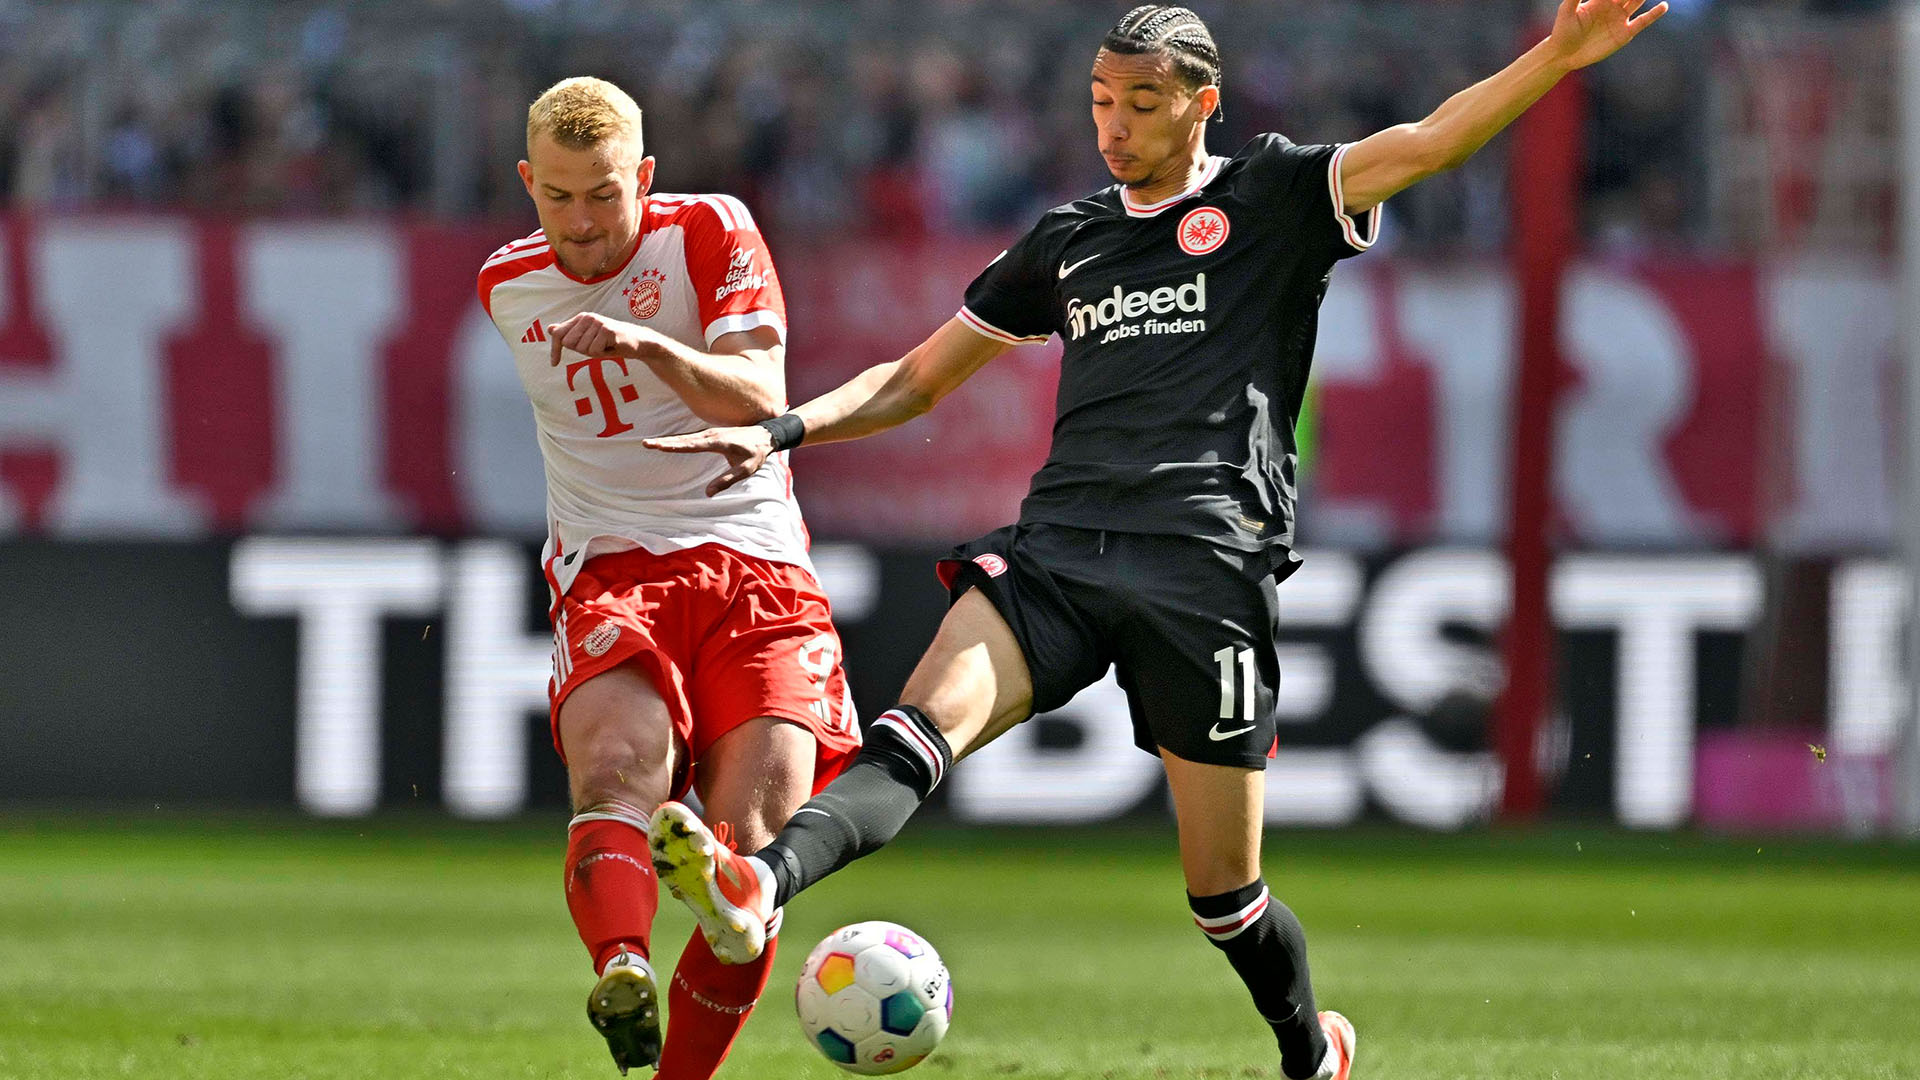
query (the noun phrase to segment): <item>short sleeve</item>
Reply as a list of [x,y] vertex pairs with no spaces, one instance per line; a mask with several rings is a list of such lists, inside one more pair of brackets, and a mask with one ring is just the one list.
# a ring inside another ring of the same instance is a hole
[[1277,134],[1261,135],[1249,149],[1249,173],[1259,187],[1254,197],[1279,210],[1290,226],[1303,230],[1312,245],[1337,260],[1369,250],[1377,238],[1381,214],[1378,206],[1356,216],[1346,213],[1339,169],[1349,144],[1296,145]]
[[744,203],[729,195],[709,195],[698,198],[698,206],[689,213],[685,226],[685,250],[688,273],[695,292],[704,339],[710,345],[722,335],[772,325],[784,344],[786,333],[786,315],[782,291],[768,247]]
[[1048,261],[1051,250],[1049,220],[1045,219],[995,259],[970,284],[957,317],[982,335],[1010,344],[1042,344],[1063,325],[1054,272]]

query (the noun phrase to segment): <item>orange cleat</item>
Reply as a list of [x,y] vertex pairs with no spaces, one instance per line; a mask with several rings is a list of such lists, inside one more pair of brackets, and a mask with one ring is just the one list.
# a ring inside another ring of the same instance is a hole
[[1349,1080],[1357,1043],[1357,1035],[1351,1022],[1337,1011],[1322,1011],[1318,1013],[1319,1021],[1329,1041],[1329,1052],[1319,1071],[1314,1075],[1313,1080]]
[[661,883],[692,910],[705,937],[716,957],[727,964],[741,964],[754,960],[763,952],[774,912],[754,862],[736,853],[687,806],[671,801],[662,804],[651,817],[649,842],[655,869]]

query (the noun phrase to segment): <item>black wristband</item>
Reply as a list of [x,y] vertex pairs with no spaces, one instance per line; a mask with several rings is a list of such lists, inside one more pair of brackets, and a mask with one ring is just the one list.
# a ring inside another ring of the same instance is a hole
[[757,425],[769,432],[772,437],[772,448],[775,452],[791,450],[802,443],[806,433],[804,421],[794,413],[790,412],[773,418],[761,421]]

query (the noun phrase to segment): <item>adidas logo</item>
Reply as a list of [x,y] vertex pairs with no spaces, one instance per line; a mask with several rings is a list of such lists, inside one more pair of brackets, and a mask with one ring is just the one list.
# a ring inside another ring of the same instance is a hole
[[540,320],[536,319],[527,330],[520,340],[524,343],[544,342],[548,340],[541,325]]

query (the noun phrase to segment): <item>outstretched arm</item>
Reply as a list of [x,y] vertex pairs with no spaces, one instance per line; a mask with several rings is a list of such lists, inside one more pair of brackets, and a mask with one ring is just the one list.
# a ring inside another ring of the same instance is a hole
[[720,335],[705,353],[643,326],[612,319],[595,312],[583,312],[550,326],[550,364],[558,366],[567,350],[587,356],[617,356],[644,361],[702,420],[717,424],[750,423],[776,415],[785,402],[784,351],[778,332],[769,325]]
[[1452,96],[1426,119],[1385,129],[1348,147],[1341,164],[1341,189],[1347,214],[1360,214],[1421,180],[1459,166],[1569,73],[1613,54],[1668,11],[1666,0],[1640,12],[1647,0],[1560,0],[1551,34],[1502,71]]
[[[809,444],[859,439],[894,427],[930,410],[936,403],[1009,346],[979,334],[954,317],[900,360],[873,366],[846,383],[792,410],[805,424],[805,439]],[[766,428],[756,426],[719,428],[645,440],[648,448],[677,453],[714,452],[727,457],[728,467],[706,490],[712,496],[755,473],[772,451],[772,435]]]

